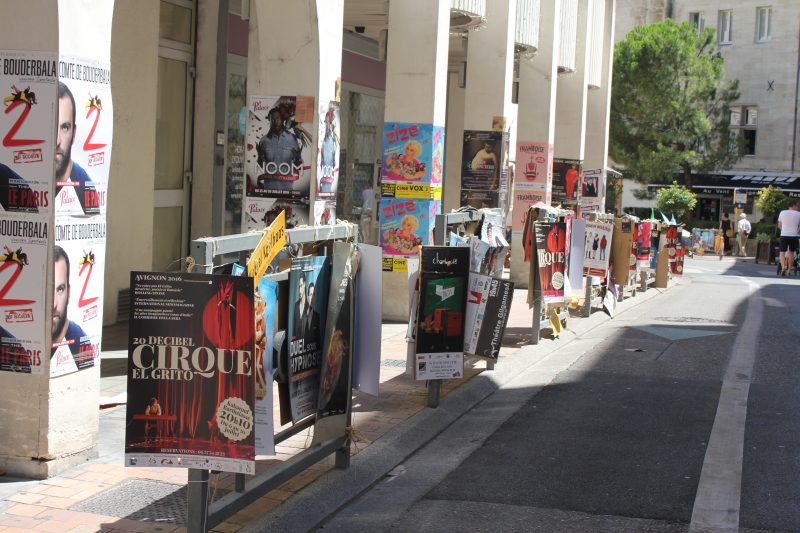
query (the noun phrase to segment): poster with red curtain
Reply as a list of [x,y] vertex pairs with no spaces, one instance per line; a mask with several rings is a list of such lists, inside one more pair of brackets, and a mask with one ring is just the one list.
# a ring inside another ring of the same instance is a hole
[[536,251],[534,256],[539,275],[538,279],[541,289],[541,294],[545,303],[564,302],[565,271],[567,263],[567,227],[566,222],[553,222],[549,223],[535,222],[534,227],[535,243]]
[[179,273],[132,272],[127,388],[128,396],[126,421],[125,466],[167,466],[217,470],[253,474],[255,470],[254,404],[255,400],[254,299],[252,278]]

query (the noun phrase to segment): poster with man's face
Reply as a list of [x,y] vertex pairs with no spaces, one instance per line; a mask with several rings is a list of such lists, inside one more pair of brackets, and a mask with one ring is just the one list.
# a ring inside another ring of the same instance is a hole
[[111,81],[110,66],[107,62],[62,55],[59,62],[58,108],[55,165],[56,194],[55,205],[57,215],[88,215],[105,213],[106,208],[108,179],[111,160],[111,147],[113,131],[113,111],[110,85]]
[[49,234],[52,230],[53,198],[53,155],[55,151],[55,119],[57,76],[57,55],[47,52],[0,50],[0,95],[3,105],[0,109],[0,372],[42,373],[46,359],[48,343],[43,333],[47,315],[45,295]]
[[494,190],[503,185],[504,170],[508,138],[508,134],[501,131],[478,131],[466,130],[464,134],[461,175],[461,189]]
[[287,96],[249,96],[246,135],[245,171],[246,175],[246,193],[248,197],[262,197],[309,200],[310,192],[310,180],[312,173],[312,156],[314,151],[312,131],[315,110],[313,97]]
[[338,102],[332,101],[327,106],[321,107],[319,115],[318,144],[318,157],[316,183],[316,198],[321,199],[331,199],[336,197],[340,172],[340,108]]
[[54,273],[53,317],[51,326],[52,340],[50,376],[54,377],[89,368],[99,364],[103,313],[102,301],[105,266],[105,249],[106,225],[104,217],[60,217],[55,224]]

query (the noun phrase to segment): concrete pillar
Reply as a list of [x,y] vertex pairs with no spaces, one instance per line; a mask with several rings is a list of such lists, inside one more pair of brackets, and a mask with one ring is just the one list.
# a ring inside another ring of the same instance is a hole
[[[465,156],[471,158],[476,150],[484,149],[481,142],[468,142],[469,135],[492,139],[501,176],[507,176],[508,148],[508,128],[513,114],[512,93],[514,78],[514,48],[517,0],[495,0],[487,3],[486,25],[470,32],[467,53],[467,67],[465,102],[463,110],[465,135],[463,147],[472,151]],[[462,176],[460,205],[466,205],[471,200],[481,202],[475,206],[502,207],[506,204],[507,188],[506,180],[501,178],[496,187],[480,186],[464,182]],[[449,175],[453,180],[457,175]]]
[[[430,126],[431,132],[423,135],[435,136],[437,129],[443,137],[445,123],[450,1],[442,0],[408,0],[389,3],[389,19],[385,108],[384,121],[390,129],[392,123]],[[383,272],[383,311],[385,319],[408,320],[408,272],[397,271]],[[432,207],[431,212],[440,212],[440,203],[432,199],[422,199],[419,205]],[[420,227],[419,235],[423,240],[423,244],[430,244],[430,237],[426,229]],[[410,260],[409,271],[418,268],[418,260]],[[383,197],[382,207],[388,205],[394,199]],[[435,167],[435,154],[426,163]],[[432,190],[436,188],[435,179],[427,178],[432,180]],[[385,214],[382,208],[380,216],[383,222]],[[385,137],[384,152],[386,153],[387,141]]]
[[[30,373],[0,371],[0,386],[3,392],[0,396],[0,469],[12,475],[32,477],[43,477],[37,458],[48,455],[47,436],[49,419],[48,415],[50,382],[48,372],[49,345],[45,344],[46,350],[34,364],[38,368]],[[56,0],[37,0],[0,18],[0,50],[24,50],[50,53],[53,60],[57,58],[58,46],[58,4]],[[52,268],[31,262],[20,276],[20,283],[14,284],[32,289],[43,284],[47,287],[45,302],[37,301],[32,304],[37,312],[52,305],[52,284],[45,281],[52,278]],[[54,82],[46,93],[38,95],[38,109],[32,106],[31,116],[37,111],[46,113],[48,103],[55,106],[57,101],[56,86]],[[22,340],[32,341],[40,346],[50,340],[50,326],[45,316],[33,316],[42,327],[36,338]],[[47,148],[41,156],[53,158],[55,148],[54,132],[40,131],[28,138],[45,139]],[[53,222],[51,210],[48,221],[46,215],[38,220],[50,226],[48,246],[37,245],[37,257],[52,247],[53,239],[52,234]],[[0,162],[13,167],[13,155],[4,149]],[[12,88],[6,85],[2,89],[4,97],[11,94]],[[4,131],[0,135],[6,135],[9,121],[4,119],[2,123]],[[13,334],[18,335],[8,323],[3,325]],[[7,117],[17,120],[17,110]],[[30,254],[34,246],[28,246],[26,252]],[[35,130],[28,130],[28,136]]]
[[214,208],[213,198],[225,198],[224,154],[225,143],[217,144],[216,132],[226,132],[225,111],[227,88],[228,16],[229,0],[199,0],[197,5],[196,72],[194,83],[194,108],[199,111],[193,115],[194,140],[192,156],[193,179],[191,193],[191,208],[194,213],[203,214],[192,218],[190,239],[195,239],[202,236],[223,234],[223,210]]
[[[590,90],[587,99],[587,112],[585,162],[585,169],[600,169],[602,183],[607,183],[606,171],[608,155],[610,108],[613,65],[616,0],[595,0],[597,9],[604,10],[604,28],[601,41],[603,49],[602,55],[601,84],[599,88]],[[599,187],[601,211],[605,211],[605,186]]]
[[537,54],[533,59],[520,59],[517,131],[516,172],[511,203],[513,211],[512,231],[511,278],[519,289],[527,287],[529,265],[524,262],[521,241],[524,217],[528,206],[540,201],[549,205],[552,191],[552,169],[558,78],[559,39],[561,20],[561,0],[541,3],[539,47]]
[[[254,96],[314,96],[316,110],[311,130],[312,146],[319,146],[319,127],[330,102],[337,99],[336,88],[340,84],[342,51],[344,0],[311,0],[295,2],[287,2],[280,0],[250,0],[250,32],[248,50],[248,65],[247,94]],[[309,221],[313,221],[314,205],[316,194],[318,150],[312,148]]]
[[460,173],[463,146],[464,116],[466,89],[462,84],[462,73],[458,71],[450,71],[448,76],[447,118],[446,131],[445,172],[443,192],[443,213],[447,213],[461,206],[460,190],[461,192]]
[[577,18],[576,68],[574,72],[563,74],[559,77],[556,114],[557,118],[555,133],[555,158],[583,159],[585,147],[586,108],[589,53],[587,49],[590,42],[588,38],[589,16],[591,9],[591,4],[596,0],[579,0]]
[[[557,106],[556,113],[557,117],[555,136],[555,158],[577,162],[579,175],[585,154],[586,113],[590,56],[588,46],[590,42],[589,35],[589,19],[594,0],[578,0],[575,72],[560,76],[558,87]],[[554,169],[554,179],[558,179],[559,170],[563,173],[565,169]],[[561,195],[552,199],[554,203],[560,202]],[[569,192],[569,185],[565,186]]]

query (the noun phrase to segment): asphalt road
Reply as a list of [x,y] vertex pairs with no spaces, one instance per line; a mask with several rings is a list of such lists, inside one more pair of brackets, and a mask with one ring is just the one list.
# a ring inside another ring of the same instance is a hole
[[321,525],[324,531],[563,531],[586,532],[653,531],[800,531],[800,356],[800,278],[776,278],[771,267],[727,259],[698,258],[687,261],[686,275],[676,286],[587,331],[504,384],[377,483]]

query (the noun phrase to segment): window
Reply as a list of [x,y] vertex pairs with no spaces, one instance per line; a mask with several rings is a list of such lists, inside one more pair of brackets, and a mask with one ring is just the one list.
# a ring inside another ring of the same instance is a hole
[[703,32],[705,24],[704,13],[700,12],[690,12],[689,15],[689,23],[697,28],[698,32]]
[[730,127],[732,135],[736,138],[740,136],[744,139],[744,155],[755,155],[757,134],[758,109],[754,106],[742,106],[740,107],[731,108],[730,113]]
[[756,42],[769,42],[771,35],[771,7],[758,7],[756,13]]
[[732,43],[732,10],[719,10],[718,27],[718,40],[719,44],[728,44]]

